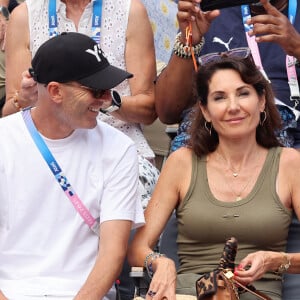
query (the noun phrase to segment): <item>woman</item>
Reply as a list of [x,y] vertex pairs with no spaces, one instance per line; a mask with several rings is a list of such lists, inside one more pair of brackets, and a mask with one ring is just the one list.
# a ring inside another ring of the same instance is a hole
[[[178,252],[180,264],[177,279],[177,293],[195,294],[195,281],[203,273],[217,268],[226,237],[235,236],[239,243],[236,261],[235,279],[244,284],[253,283],[258,290],[262,290],[273,299],[281,299],[282,272],[300,273],[300,254],[285,254],[285,250],[289,225],[292,217],[292,209],[300,218],[300,188],[298,180],[300,173],[300,154],[294,149],[280,147],[274,132],[280,128],[280,117],[275,107],[273,94],[269,83],[253,63],[249,48],[238,48],[224,54],[213,53],[200,58],[201,66],[196,78],[198,102],[191,132],[191,147],[183,147],[171,154],[162,171],[154,192],[145,213],[146,225],[137,231],[129,250],[129,262],[136,266],[148,265],[154,273],[147,298],[161,299],[165,297],[170,300],[175,299],[176,273],[174,262],[166,257],[152,253],[152,248],[175,208],[178,222]],[[253,299],[249,293],[241,294],[241,299]]]

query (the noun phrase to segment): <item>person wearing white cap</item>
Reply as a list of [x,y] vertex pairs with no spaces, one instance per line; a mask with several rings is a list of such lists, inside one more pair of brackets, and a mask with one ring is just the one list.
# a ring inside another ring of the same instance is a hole
[[130,73],[110,65],[99,46],[88,36],[77,33],[64,33],[45,42],[38,50],[32,62],[31,74],[37,83],[38,95],[36,106],[0,119],[0,170],[0,299],[20,300],[45,299],[83,300],[116,299],[115,281],[120,273],[126,252],[130,229],[144,225],[143,209],[138,196],[138,164],[136,147],[131,139],[116,129],[97,119],[98,112],[104,105],[111,92],[117,102],[119,95],[113,88],[126,79],[132,77]]

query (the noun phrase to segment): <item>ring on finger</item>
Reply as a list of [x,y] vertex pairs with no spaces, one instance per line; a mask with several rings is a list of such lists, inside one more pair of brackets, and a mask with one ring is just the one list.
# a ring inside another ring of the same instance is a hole
[[154,297],[156,294],[156,292],[151,290],[150,291],[149,289],[148,294],[150,297]]

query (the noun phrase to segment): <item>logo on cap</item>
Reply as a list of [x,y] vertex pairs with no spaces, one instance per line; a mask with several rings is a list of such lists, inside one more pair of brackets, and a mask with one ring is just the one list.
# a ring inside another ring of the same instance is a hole
[[99,45],[94,45],[94,49],[93,50],[91,49],[87,49],[86,52],[95,56],[98,62],[101,62],[102,60],[100,56],[103,56],[104,55],[102,50],[100,49]]

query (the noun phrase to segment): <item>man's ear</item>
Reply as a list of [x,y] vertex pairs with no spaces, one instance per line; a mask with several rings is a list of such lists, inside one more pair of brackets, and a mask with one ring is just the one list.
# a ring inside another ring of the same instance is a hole
[[53,81],[47,84],[47,90],[52,100],[56,103],[61,103],[63,98],[63,91],[61,87],[61,84],[57,82]]

